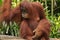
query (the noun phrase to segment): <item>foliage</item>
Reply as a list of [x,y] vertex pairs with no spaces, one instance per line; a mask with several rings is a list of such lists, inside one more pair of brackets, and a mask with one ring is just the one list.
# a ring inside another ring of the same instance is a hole
[[12,8],[16,7],[20,2],[20,0],[12,0]]
[[2,0],[0,0],[0,7],[2,4]]
[[49,20],[50,20],[52,26],[51,27],[50,37],[53,38],[60,38],[60,16],[58,17],[53,16],[49,16]]
[[9,25],[4,21],[0,24],[0,34],[10,35],[14,36],[18,36],[19,32],[18,33],[19,28],[17,24],[14,22],[10,22]]

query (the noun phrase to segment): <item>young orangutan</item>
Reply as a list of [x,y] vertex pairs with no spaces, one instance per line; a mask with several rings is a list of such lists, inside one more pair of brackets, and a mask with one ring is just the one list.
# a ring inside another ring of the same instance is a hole
[[[38,2],[34,2],[32,3],[32,6],[36,8],[37,11],[38,11],[40,16],[39,17],[40,17],[40,21],[36,29],[34,31],[35,32],[35,36],[33,36],[36,39],[39,36],[40,37],[41,36],[41,38],[40,38],[42,40],[44,39],[44,40],[49,40],[50,28],[51,25],[50,25],[50,22],[46,19],[45,14],[44,14],[45,12],[43,11],[43,7],[41,6],[41,3]],[[40,32],[40,30],[44,30]],[[44,31],[44,34],[43,34],[43,31]],[[47,26],[45,27],[45,26]],[[45,34],[45,35],[44,35]]]
[[[21,37],[22,37],[28,40],[49,40],[48,35],[49,37],[49,34],[48,29],[50,32],[50,24],[48,20],[46,19],[43,8],[40,3],[35,4],[37,3],[35,2],[36,3],[23,2],[22,2],[20,6],[21,11],[22,15],[21,14],[22,18],[22,21],[20,26],[21,28]],[[38,5],[39,5],[39,6],[38,7]]]

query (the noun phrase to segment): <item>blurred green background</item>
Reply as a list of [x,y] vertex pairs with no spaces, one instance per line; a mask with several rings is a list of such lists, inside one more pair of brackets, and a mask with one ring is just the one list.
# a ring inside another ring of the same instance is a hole
[[[32,0],[29,2],[35,2],[33,1],[37,2],[41,2],[44,7],[44,8],[46,15],[47,19],[50,21],[52,26],[51,27],[50,37],[53,38],[60,38],[60,0]],[[1,23],[0,26],[0,34],[3,35],[3,34],[8,35],[18,36],[19,35],[19,31],[17,30],[19,30],[18,23],[17,25],[14,21],[13,24],[11,21],[9,25],[7,25],[7,23],[5,21]],[[12,0],[12,8],[16,7],[22,0]],[[4,1],[0,0],[0,6],[2,6],[2,2]]]

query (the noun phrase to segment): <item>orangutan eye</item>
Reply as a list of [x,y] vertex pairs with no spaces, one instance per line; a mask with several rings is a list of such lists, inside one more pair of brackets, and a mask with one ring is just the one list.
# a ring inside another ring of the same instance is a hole
[[23,13],[27,13],[27,11],[25,7],[21,7],[21,12]]

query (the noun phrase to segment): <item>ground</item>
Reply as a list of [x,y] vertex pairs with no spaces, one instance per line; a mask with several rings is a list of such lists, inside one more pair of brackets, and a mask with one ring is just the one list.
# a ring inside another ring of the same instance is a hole
[[[10,36],[6,35],[0,35],[0,40],[26,40],[24,39],[23,39],[19,37]],[[60,40],[60,39],[54,38],[50,38],[50,40]]]

